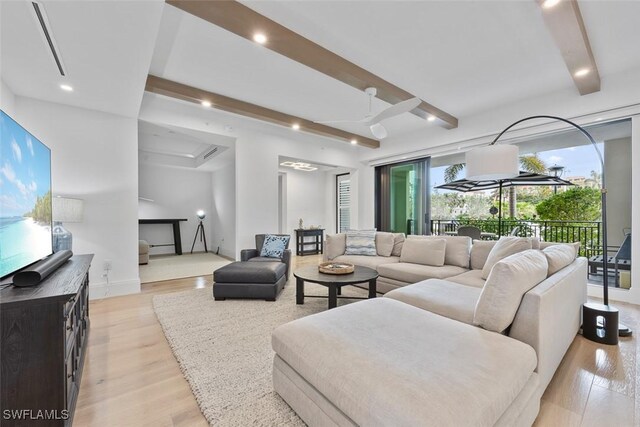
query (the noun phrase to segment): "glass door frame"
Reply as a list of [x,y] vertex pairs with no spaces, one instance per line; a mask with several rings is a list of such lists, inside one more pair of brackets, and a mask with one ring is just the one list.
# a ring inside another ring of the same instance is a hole
[[[430,231],[430,215],[430,157],[416,159],[379,166],[375,167],[375,226],[378,231],[391,231],[391,172],[393,167],[408,165],[419,165],[421,170],[420,183],[420,191],[422,194],[422,202],[419,208],[423,211],[417,213],[416,217],[423,217],[422,234],[428,234]],[[401,231],[408,235],[411,230],[407,228]]]

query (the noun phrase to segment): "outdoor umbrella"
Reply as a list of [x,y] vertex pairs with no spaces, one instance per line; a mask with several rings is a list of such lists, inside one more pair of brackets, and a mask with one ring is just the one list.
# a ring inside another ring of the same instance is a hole
[[522,171],[520,171],[518,176],[512,178],[497,180],[475,181],[474,180],[462,179],[443,184],[435,187],[437,189],[443,189],[464,192],[488,190],[498,188],[499,190],[499,217],[498,228],[499,234],[501,234],[502,212],[502,192],[503,188],[515,186],[561,186],[574,185],[570,182],[562,179],[558,177]]

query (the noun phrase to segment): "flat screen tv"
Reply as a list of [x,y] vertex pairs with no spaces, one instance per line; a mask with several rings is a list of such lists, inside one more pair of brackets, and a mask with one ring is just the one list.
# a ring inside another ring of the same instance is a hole
[[5,277],[52,254],[51,154],[50,149],[0,109],[0,279]]

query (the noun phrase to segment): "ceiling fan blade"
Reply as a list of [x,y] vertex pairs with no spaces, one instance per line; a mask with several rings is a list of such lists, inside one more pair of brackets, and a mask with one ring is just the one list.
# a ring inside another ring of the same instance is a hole
[[388,135],[387,131],[384,127],[384,126],[379,123],[375,123],[370,126],[370,130],[374,137],[378,139],[383,139],[387,137]]
[[416,97],[398,103],[394,105],[389,107],[378,114],[371,119],[369,123],[378,123],[382,121],[390,118],[410,111],[417,107],[422,101]]

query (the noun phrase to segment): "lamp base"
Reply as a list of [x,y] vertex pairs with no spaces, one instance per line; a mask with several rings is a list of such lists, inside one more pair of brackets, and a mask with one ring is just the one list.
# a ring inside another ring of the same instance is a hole
[[587,303],[583,305],[583,336],[592,341],[609,345],[618,345],[619,311],[612,306],[594,303]]
[[632,330],[627,326],[623,324],[619,324],[618,329],[618,333],[620,337],[628,337],[632,335]]
[[63,226],[61,222],[55,222],[52,230],[53,242],[53,252],[55,253],[59,252],[63,250],[72,250],[72,233],[67,230]]

